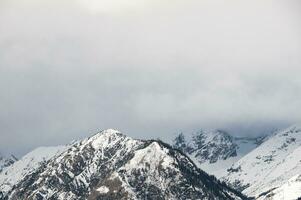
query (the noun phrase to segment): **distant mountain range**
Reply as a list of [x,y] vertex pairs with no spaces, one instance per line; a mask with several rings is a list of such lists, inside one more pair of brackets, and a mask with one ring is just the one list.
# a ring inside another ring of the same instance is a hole
[[18,160],[13,157],[9,158],[1,157],[0,188],[0,200],[42,200],[46,199],[57,200],[73,200],[78,199],[83,200],[148,199],[167,199],[175,200],[179,199],[236,200],[252,199],[263,200],[296,200],[301,198],[301,126],[295,125],[283,130],[279,130],[265,136],[255,137],[235,137],[223,130],[201,130],[191,134],[184,133],[178,134],[170,145],[158,140],[138,140],[130,138],[115,130],[109,129],[96,134],[88,138],[67,145],[54,147],[39,147]]
[[204,170],[208,173],[216,176],[217,177],[223,177],[229,167],[245,155],[257,147],[265,140],[266,136],[254,137],[255,138],[247,137],[235,137],[231,135],[225,131],[221,130],[201,130],[195,133],[189,134],[180,133],[173,141],[173,147],[177,148],[181,150],[187,154],[200,168]]
[[301,197],[301,125],[294,125],[286,129],[279,130],[265,136],[253,138],[237,138],[224,131],[218,130],[203,130],[190,134],[180,134],[174,139],[173,146],[183,151],[202,169],[208,173],[216,176],[244,194],[251,197],[262,200],[295,200]]

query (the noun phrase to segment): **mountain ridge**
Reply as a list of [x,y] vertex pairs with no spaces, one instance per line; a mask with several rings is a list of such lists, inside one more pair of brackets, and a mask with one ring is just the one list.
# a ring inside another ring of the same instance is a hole
[[109,129],[73,144],[66,150],[52,158],[15,185],[6,195],[3,199],[112,199],[190,199],[247,199],[247,197],[199,169],[192,160],[180,151],[161,141],[155,140],[134,140],[116,131]]

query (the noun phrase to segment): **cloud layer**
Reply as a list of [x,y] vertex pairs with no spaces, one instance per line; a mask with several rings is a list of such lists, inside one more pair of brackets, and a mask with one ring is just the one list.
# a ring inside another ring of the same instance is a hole
[[300,4],[296,1],[254,1],[250,2],[213,0],[195,1],[152,1],[148,0],[140,1],[92,1],[88,4],[84,1],[45,1],[30,0],[25,3],[19,0],[5,0],[0,2],[0,146],[2,151],[20,154],[36,146],[64,143],[104,128],[116,128],[134,137],[165,137],[169,134],[180,131],[202,128],[224,128],[240,135],[258,134],[270,128],[279,127],[301,121],[299,110],[301,106],[301,55],[301,28]]

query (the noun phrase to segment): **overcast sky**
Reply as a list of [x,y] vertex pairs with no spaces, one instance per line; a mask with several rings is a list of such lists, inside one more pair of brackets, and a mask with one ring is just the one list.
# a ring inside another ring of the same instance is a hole
[[20,155],[40,145],[55,145],[88,136],[98,130],[114,128],[136,138],[166,138],[171,134],[181,131],[191,131],[203,128],[219,128],[227,130],[237,135],[257,135],[274,128],[283,127],[301,121],[301,4],[296,0],[255,0],[249,1],[233,0],[107,0],[0,0],[0,151]]

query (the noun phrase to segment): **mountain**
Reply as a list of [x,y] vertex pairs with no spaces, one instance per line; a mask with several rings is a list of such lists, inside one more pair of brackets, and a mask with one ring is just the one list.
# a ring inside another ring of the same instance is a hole
[[4,157],[4,156],[0,154],[0,174],[2,170],[7,167],[11,165],[18,160],[17,159],[14,155],[12,155],[8,157]]
[[201,130],[197,132],[192,134],[185,134],[181,133],[174,139],[173,146],[174,147],[181,150],[187,154],[191,159],[195,161],[199,167],[208,173],[214,175],[219,178],[223,176],[228,168],[246,154],[261,144],[265,137],[247,138],[249,137],[235,137],[231,135],[225,131],[219,130]]
[[[272,196],[276,192],[283,191],[287,185],[291,183],[290,179],[301,174],[301,126],[295,125],[283,130],[277,131],[272,135],[258,147],[246,155],[232,166],[228,171],[227,175],[223,179],[232,184],[235,188],[239,189],[249,196],[261,197],[266,196]],[[301,191],[296,189],[295,193],[301,197]],[[298,178],[293,180],[298,186],[300,178]]]
[[32,173],[39,167],[44,163],[46,163],[49,159],[65,150],[67,146],[58,146],[56,147],[40,147],[27,154],[19,160],[15,162],[8,167],[4,168],[2,172],[0,174],[0,198],[2,193],[2,195],[4,195],[13,188],[13,186],[17,184],[20,181],[26,176]]
[[96,134],[83,140],[74,143],[62,152],[54,156],[16,183],[1,199],[28,199],[32,200],[49,199],[61,199],[68,200],[83,199],[93,200],[100,199],[104,200],[125,199],[205,199],[209,200],[240,199],[247,199],[245,196],[234,190],[198,168],[185,154],[160,141],[154,140],[136,140],[128,137],[115,130],[109,129]]

